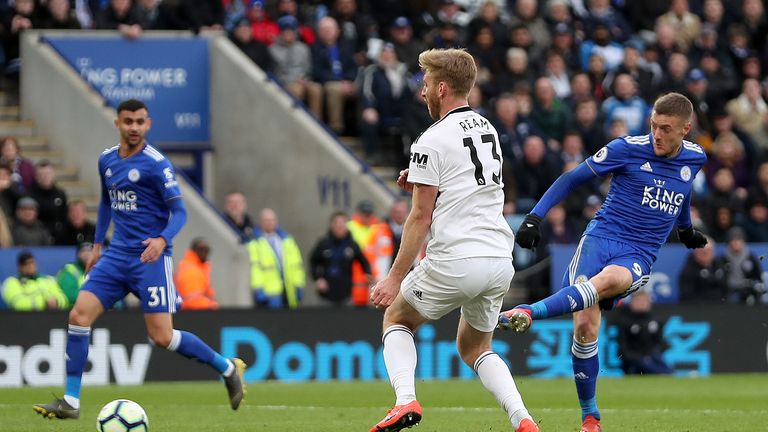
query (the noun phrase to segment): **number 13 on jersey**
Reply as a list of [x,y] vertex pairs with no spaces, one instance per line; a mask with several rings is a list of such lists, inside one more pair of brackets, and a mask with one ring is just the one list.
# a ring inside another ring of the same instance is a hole
[[[463,139],[464,148],[465,147],[469,148],[470,158],[475,167],[474,175],[478,185],[484,186],[487,183],[483,173],[483,166],[478,155],[478,151],[472,137],[467,137]],[[487,144],[491,144],[490,148],[493,158],[499,162],[499,170],[498,174],[492,172],[492,179],[494,183],[499,184],[501,183],[501,157],[496,149],[496,140],[494,134],[483,134],[481,137],[481,143]]]

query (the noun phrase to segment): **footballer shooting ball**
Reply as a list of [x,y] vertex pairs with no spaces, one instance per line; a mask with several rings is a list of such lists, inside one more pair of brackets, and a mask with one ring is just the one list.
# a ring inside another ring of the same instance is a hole
[[125,399],[118,399],[110,402],[105,405],[98,414],[96,426],[98,432],[147,432],[149,429],[149,423],[148,418],[143,408],[135,402]]

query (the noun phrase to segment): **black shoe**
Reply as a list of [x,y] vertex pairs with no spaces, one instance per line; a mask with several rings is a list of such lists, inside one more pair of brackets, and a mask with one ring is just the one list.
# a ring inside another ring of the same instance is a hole
[[50,419],[54,418],[63,419],[78,419],[80,415],[80,410],[72,407],[62,398],[55,398],[54,401],[48,404],[37,404],[33,406],[33,410],[44,417]]

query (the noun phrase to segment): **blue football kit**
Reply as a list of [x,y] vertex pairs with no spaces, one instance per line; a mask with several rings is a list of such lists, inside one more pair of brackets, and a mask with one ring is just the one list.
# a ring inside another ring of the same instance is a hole
[[[106,309],[132,291],[141,301],[144,312],[175,312],[180,302],[173,283],[172,238],[181,227],[172,225],[172,208],[183,205],[179,188],[172,165],[156,148],[146,143],[143,150],[127,158],[120,157],[117,146],[103,151],[98,164],[102,187],[101,205],[105,207],[99,212],[96,243],[101,243],[110,220],[114,221],[114,232],[109,246],[87,277],[82,289],[94,293]],[[166,240],[167,246],[162,256],[154,263],[141,263],[140,256],[146,247],[141,241],[161,236]]]

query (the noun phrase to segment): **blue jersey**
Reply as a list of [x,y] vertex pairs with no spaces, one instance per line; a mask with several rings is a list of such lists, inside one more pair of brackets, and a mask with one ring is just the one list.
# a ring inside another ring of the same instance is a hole
[[[144,239],[158,237],[168,224],[170,213],[168,204],[170,200],[181,199],[181,193],[171,163],[153,146],[146,144],[143,150],[127,158],[119,157],[118,146],[105,150],[100,157],[98,165],[102,184],[102,200],[110,204],[112,221],[114,221],[114,231],[111,241],[110,247],[126,253],[140,253],[147,247],[141,244]],[[167,238],[166,255],[172,252],[171,238]]]
[[585,162],[599,176],[612,175],[609,193],[601,208],[586,229],[585,234],[638,245],[647,248],[654,258],[677,222],[683,229],[690,226],[690,203],[693,180],[706,161],[706,155],[699,145],[684,140],[682,149],[675,157],[669,158],[656,156],[652,145],[653,139],[651,135],[616,138]]

